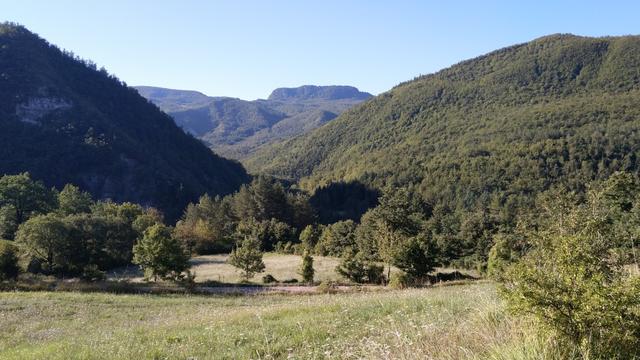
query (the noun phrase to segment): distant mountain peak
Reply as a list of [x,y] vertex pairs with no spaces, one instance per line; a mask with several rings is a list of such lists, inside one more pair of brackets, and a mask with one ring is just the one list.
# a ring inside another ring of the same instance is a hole
[[273,91],[267,100],[278,101],[289,101],[294,100],[298,101],[303,100],[316,100],[320,99],[325,100],[333,100],[350,99],[365,100],[373,96],[368,93],[359,91],[356,87],[350,86],[325,86],[305,85],[294,88],[278,88]]

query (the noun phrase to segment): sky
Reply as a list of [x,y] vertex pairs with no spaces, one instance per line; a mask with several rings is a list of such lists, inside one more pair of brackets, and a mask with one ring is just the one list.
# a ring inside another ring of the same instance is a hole
[[503,47],[555,33],[570,33],[587,36],[640,34],[640,1],[605,1],[541,0],[535,1],[323,0],[316,1],[294,0],[201,0],[0,0],[0,20],[20,23],[50,42],[103,66],[129,85],[147,85],[200,91],[210,96],[230,96],[250,100],[267,97],[274,88],[307,85],[351,85],[375,94],[388,90],[397,84]]

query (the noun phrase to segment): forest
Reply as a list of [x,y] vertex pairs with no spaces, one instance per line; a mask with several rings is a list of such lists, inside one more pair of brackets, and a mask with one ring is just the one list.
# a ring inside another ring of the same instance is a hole
[[[21,26],[9,23],[0,25],[0,238],[0,358],[156,358],[355,358],[624,359],[640,359],[640,272],[637,247],[640,240],[640,175],[639,152],[640,36],[594,38],[557,34],[508,47],[402,84],[355,106],[316,129],[261,147],[241,163],[223,158],[177,126],[172,118],[116,77],[51,44]],[[295,91],[312,93],[329,88],[302,87]],[[292,96],[281,89],[273,99]]]

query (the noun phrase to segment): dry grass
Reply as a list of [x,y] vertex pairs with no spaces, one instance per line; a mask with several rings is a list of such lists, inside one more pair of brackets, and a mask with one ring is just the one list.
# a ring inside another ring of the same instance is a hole
[[[191,259],[192,266],[191,271],[196,272],[196,282],[214,281],[228,283],[238,283],[242,281],[240,271],[227,263],[228,255],[214,255],[198,256]],[[262,277],[267,274],[270,274],[280,281],[291,279],[301,280],[301,276],[297,274],[298,269],[301,263],[301,257],[297,255],[288,255],[272,253],[265,253],[263,260],[266,267],[265,272],[256,275],[250,281],[254,283],[262,283]],[[337,258],[318,256],[314,256],[315,281],[335,280],[339,280],[340,276],[334,271],[340,260]],[[142,281],[142,274],[136,266],[124,268],[109,273],[109,278],[113,279],[117,278],[130,280],[136,282]]]
[[536,359],[554,358],[550,345],[530,332],[530,323],[508,317],[491,283],[374,293],[356,293],[336,295],[279,295],[228,297],[90,294],[68,293],[0,293],[0,359],[65,359],[84,358],[107,359],[264,359],[283,358],[305,359],[328,358],[353,359]]

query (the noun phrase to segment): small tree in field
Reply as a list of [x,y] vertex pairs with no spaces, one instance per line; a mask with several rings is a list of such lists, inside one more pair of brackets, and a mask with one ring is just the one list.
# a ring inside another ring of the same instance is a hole
[[314,278],[313,258],[310,254],[308,250],[306,250],[303,255],[301,267],[298,274],[302,276],[304,282],[312,283]]
[[261,245],[259,240],[254,237],[245,237],[240,246],[233,250],[228,261],[231,265],[240,269],[243,271],[243,278],[246,282],[257,273],[263,272],[265,268],[265,265],[263,261],[263,254],[260,248]]
[[142,239],[134,246],[133,251],[134,255],[133,262],[141,266],[144,272],[146,280],[153,277],[154,281],[158,278],[176,280],[181,278],[181,274],[189,268],[188,257],[178,240],[172,237],[171,230],[167,226],[160,224],[155,224],[146,230]]

